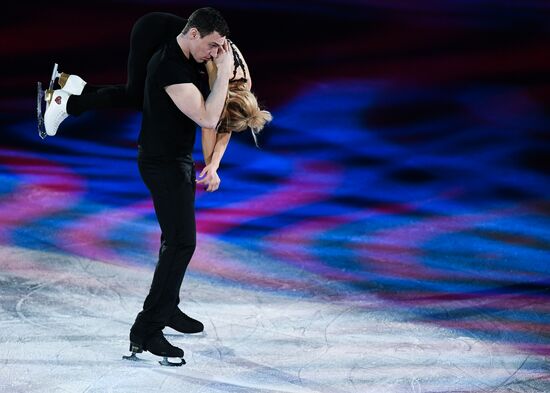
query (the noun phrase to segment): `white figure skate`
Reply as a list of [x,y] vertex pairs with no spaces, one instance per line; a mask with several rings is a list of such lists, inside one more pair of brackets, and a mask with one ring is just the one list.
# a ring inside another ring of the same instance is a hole
[[44,91],[40,82],[38,82],[37,87],[37,112],[38,130],[39,136],[43,139],[48,135],[45,129],[43,111],[43,100],[45,103],[45,109],[47,110],[52,100],[53,88],[55,80],[59,76],[57,63],[55,63],[53,68],[52,75],[48,87],[48,89]]
[[[85,87],[86,83],[83,79],[77,76],[58,72],[58,64],[55,63],[47,90],[44,91],[40,82],[37,85],[37,110],[38,132],[42,139],[49,135],[51,136],[55,135],[59,126],[64,119],[68,117],[66,109],[67,101],[70,95],[80,95]],[[54,84],[57,79],[61,89],[53,90]],[[45,104],[45,110],[43,110],[43,101]]]
[[60,124],[64,120],[69,116],[66,110],[67,102],[68,98],[72,95],[61,89],[57,89],[59,90],[54,90],[51,94],[51,100],[45,111],[43,123],[46,134],[50,136],[54,136],[56,134]]
[[58,82],[62,90],[63,90],[72,95],[81,95],[86,83],[83,79],[76,75],[72,75],[64,73],[60,73],[59,76]]

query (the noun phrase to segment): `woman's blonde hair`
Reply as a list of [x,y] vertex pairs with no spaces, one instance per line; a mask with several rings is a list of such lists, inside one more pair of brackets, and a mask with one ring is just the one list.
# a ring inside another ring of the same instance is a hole
[[218,132],[239,132],[248,128],[251,129],[254,139],[257,145],[256,135],[264,128],[265,124],[272,120],[272,116],[269,111],[260,109],[255,95],[246,88],[246,81],[236,81],[230,83],[226,101],[217,129]]

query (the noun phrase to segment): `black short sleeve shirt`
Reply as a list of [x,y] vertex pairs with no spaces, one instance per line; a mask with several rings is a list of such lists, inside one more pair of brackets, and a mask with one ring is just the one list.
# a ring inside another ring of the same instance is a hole
[[175,158],[191,154],[195,141],[196,125],[192,120],[182,113],[165,91],[165,87],[173,84],[192,83],[207,97],[208,93],[207,89],[208,83],[206,71],[204,64],[196,63],[192,57],[188,59],[183,53],[175,37],[171,39],[154,54],[148,64],[144,96],[142,125],[139,137],[140,153],[145,156],[150,156],[170,158]]

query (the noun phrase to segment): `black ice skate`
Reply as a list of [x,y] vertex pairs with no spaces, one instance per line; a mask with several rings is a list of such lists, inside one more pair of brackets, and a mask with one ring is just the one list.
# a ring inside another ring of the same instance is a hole
[[181,333],[188,333],[186,334],[195,333],[201,333],[204,329],[204,325],[199,321],[190,317],[184,313],[177,307],[175,312],[172,316],[167,326]]
[[[144,351],[148,351],[153,354],[158,356],[162,356],[163,360],[158,362],[161,366],[180,366],[186,363],[183,358],[184,354],[183,350],[170,344],[163,335],[161,331],[158,331],[144,340],[143,340],[132,332],[130,334],[130,346],[129,350],[133,353],[129,356],[123,356],[123,359],[134,361],[142,360],[136,356],[136,353],[141,353]],[[180,358],[180,362],[170,362],[167,358]]]

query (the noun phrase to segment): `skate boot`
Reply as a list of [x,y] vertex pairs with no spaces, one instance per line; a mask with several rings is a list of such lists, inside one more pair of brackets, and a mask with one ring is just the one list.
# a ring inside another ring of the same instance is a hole
[[55,63],[47,90],[43,90],[42,85],[39,81],[37,87],[37,111],[38,131],[39,135],[43,140],[48,134],[45,129],[44,119],[43,112],[43,102],[45,102],[45,109],[47,110],[52,100],[54,82],[59,76],[57,63]]
[[72,95],[60,89],[58,90],[54,90],[51,94],[51,100],[47,106],[46,110],[44,115],[43,122],[44,129],[47,135],[51,136],[55,135],[62,121],[66,119],[69,116],[66,109],[68,99]]
[[201,322],[190,317],[184,313],[177,307],[175,312],[172,316],[167,326],[181,333],[199,333],[204,330],[204,326]]
[[[58,72],[58,64],[55,62],[47,91],[43,89],[41,83],[38,81],[37,98],[37,110],[38,132],[42,140],[48,135],[52,136],[55,135],[60,124],[68,115],[66,111],[67,98],[74,92],[82,93],[85,83],[78,77],[72,79],[66,74],[62,74]],[[54,84],[56,79],[63,77],[63,87],[68,85],[68,91],[54,90]],[[43,110],[43,102],[45,102],[45,110]]]
[[58,84],[60,85],[61,89],[72,95],[80,95],[83,91],[86,83],[83,79],[76,75],[72,75],[64,73],[59,74]]
[[[55,63],[49,85],[48,92],[53,92],[54,83],[56,79],[59,85],[63,90],[72,95],[81,95],[87,82],[77,75],[73,75],[62,72],[59,72],[57,63]],[[48,99],[48,97],[45,98]]]
[[[183,350],[170,344],[166,339],[160,330],[147,337],[145,340],[131,331],[130,334],[130,346],[129,350],[133,353],[129,356],[123,356],[123,359],[135,361],[141,360],[134,354],[148,351],[153,354],[158,356],[162,356],[163,360],[158,362],[160,365],[167,366],[180,366],[186,363],[183,358],[184,354]],[[180,358],[180,361],[176,363],[168,361],[168,358]]]

